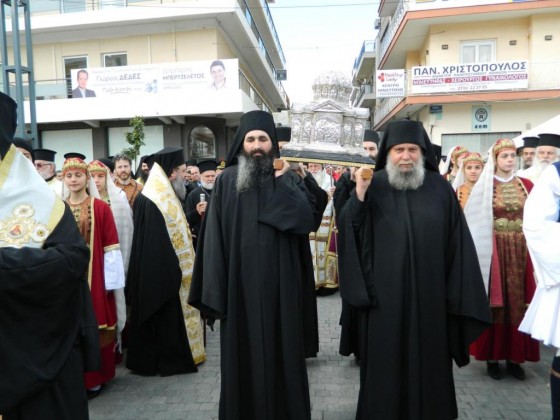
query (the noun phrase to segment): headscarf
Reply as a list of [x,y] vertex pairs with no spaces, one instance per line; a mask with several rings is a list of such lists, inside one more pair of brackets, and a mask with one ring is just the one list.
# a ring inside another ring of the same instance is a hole
[[493,209],[494,177],[496,157],[499,152],[505,149],[511,149],[516,150],[515,143],[509,139],[499,139],[488,151],[489,158],[478,181],[474,186],[472,190],[464,210],[465,216],[474,241],[487,294],[489,281],[493,246]]
[[479,162],[484,168],[484,161],[481,155],[476,152],[472,152],[467,155],[460,165],[459,170],[452,184],[454,190],[456,191],[460,186],[464,184],[465,180],[465,176],[464,169],[467,164],[474,162]]
[[270,113],[263,111],[257,110],[246,113],[241,117],[240,122],[227,155],[226,162],[226,166],[228,167],[237,163],[237,157],[243,146],[243,144],[246,134],[254,130],[260,130],[266,132],[271,139],[275,157],[279,157],[279,149],[274,121],[272,116]]
[[17,104],[13,99],[0,91],[0,159],[5,156],[12,142],[17,126]]
[[399,144],[409,143],[419,145],[424,155],[424,165],[426,169],[438,172],[438,168],[434,151],[430,139],[421,122],[409,120],[402,120],[389,123],[382,139],[379,145],[379,149],[377,157],[376,170],[384,169],[386,165],[389,152],[391,148]]
[[76,157],[72,157],[67,159],[66,159],[62,167],[62,171],[63,175],[67,173],[69,171],[79,171],[88,174],[88,167],[86,163],[81,159]]
[[457,157],[461,155],[461,154],[468,153],[468,149],[466,147],[458,145],[459,146],[453,146],[449,151],[442,169],[440,172],[443,175],[447,175],[449,172],[451,164],[454,160],[456,165]]

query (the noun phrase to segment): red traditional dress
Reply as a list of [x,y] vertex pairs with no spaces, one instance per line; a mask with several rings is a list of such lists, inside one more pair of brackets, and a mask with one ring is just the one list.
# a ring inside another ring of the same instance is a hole
[[533,185],[530,181],[518,177],[514,177],[505,183],[494,179],[493,211],[494,221],[494,240],[489,290],[490,303],[493,317],[493,325],[482,334],[470,347],[471,354],[478,360],[507,360],[517,363],[539,360],[539,343],[526,334],[517,330],[535,291],[535,283],[532,266],[522,229],[523,209],[527,196]]
[[100,342],[102,363],[99,371],[85,373],[85,380],[86,388],[93,388],[106,382],[115,376],[115,362],[116,328],[117,319],[114,292],[106,290],[105,275],[106,253],[119,249],[119,242],[114,219],[109,206],[101,200],[88,196],[83,202],[75,205],[69,204],[82,236],[90,248],[90,261],[88,273],[88,281],[90,288],[94,310],[100,330]]

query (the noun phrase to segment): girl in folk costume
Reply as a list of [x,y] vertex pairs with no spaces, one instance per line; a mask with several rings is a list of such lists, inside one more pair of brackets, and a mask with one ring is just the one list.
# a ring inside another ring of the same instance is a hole
[[[115,222],[109,206],[101,200],[89,196],[86,188],[88,184],[89,176],[86,163],[78,158],[70,158],[65,161],[62,169],[65,185],[70,193],[67,202],[74,216],[82,236],[90,248],[90,260],[88,274],[88,279],[95,313],[99,327],[101,355],[101,370],[94,372],[86,372],[84,376],[85,384],[90,397],[98,396],[102,385],[115,376],[116,325],[117,321],[115,299],[113,290],[124,287],[124,274],[123,263]],[[95,190],[95,185],[91,185],[89,190]]]
[[463,146],[456,146],[451,148],[448,154],[444,165],[440,173],[451,183],[453,183],[459,171],[460,166],[462,161],[469,153],[468,149]]
[[520,364],[526,361],[539,361],[539,343],[518,329],[525,312],[527,304],[531,302],[535,289],[533,270],[522,229],[523,210],[528,194],[532,188],[532,182],[514,175],[516,152],[516,145],[510,139],[499,139],[489,151],[490,156],[479,180],[473,188],[465,209],[465,215],[474,240],[493,315],[493,325],[482,334],[471,346],[471,354],[478,360],[486,360],[488,375],[494,379],[501,379],[502,375],[498,361],[506,360],[507,372],[516,378],[522,380],[526,377]]
[[[94,160],[88,164],[88,171],[97,188],[90,191],[90,195],[95,198],[99,198],[110,206],[116,226],[123,263],[125,279],[127,275],[133,234],[133,223],[132,212],[125,192],[114,184],[111,180],[111,174],[109,168],[99,160]],[[117,340],[118,344],[117,353],[117,363],[120,363],[122,356],[122,333],[126,323],[126,305],[123,287],[114,290],[117,313]]]
[[484,167],[484,161],[479,153],[473,152],[475,153],[469,153],[464,159],[461,164],[460,170],[457,176],[453,182],[453,187],[456,191],[461,207],[464,209],[473,187],[479,179]]

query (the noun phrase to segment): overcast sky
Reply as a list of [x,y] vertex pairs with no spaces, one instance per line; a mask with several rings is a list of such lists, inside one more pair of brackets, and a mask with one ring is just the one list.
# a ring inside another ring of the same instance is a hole
[[375,40],[374,22],[377,17],[378,1],[352,0],[276,0],[270,7],[286,60],[288,79],[284,86],[292,103],[310,102],[312,98],[312,83],[316,76],[327,70],[340,71],[351,77],[354,61],[359,53],[364,40]]

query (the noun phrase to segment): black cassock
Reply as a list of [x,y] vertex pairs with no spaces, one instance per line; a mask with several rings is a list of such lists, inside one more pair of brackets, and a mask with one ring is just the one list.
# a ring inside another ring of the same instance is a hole
[[164,376],[197,371],[189,345],[179,293],[182,279],[182,274],[177,256],[170,239],[163,215],[152,201],[141,193],[137,196],[134,206],[134,230],[129,267],[125,292],[127,304],[131,307],[128,319],[128,345],[126,367],[142,375],[153,375],[160,374]]
[[185,201],[185,215],[190,229],[193,236],[193,245],[196,251],[197,240],[202,223],[203,218],[198,212],[196,208],[197,205],[200,201],[200,197],[203,193],[209,206],[211,199],[212,190],[205,190],[201,185],[190,192],[187,197]]
[[356,419],[450,419],[458,417],[452,370],[452,360],[460,367],[469,363],[468,345],[490,324],[490,313],[474,245],[459,204],[451,187],[438,173],[427,169],[423,185],[415,191],[398,191],[389,186],[386,170],[375,173],[363,204],[353,194],[340,214],[339,268],[341,272],[341,296],[348,304],[364,310],[361,326],[361,385]]
[[204,227],[199,241],[189,301],[207,315],[221,320],[221,382],[220,419],[310,419],[310,405],[303,334],[302,307],[307,301],[304,284],[308,279],[305,264],[300,258],[309,250],[309,241],[301,240],[314,229],[322,215],[322,210],[318,208],[314,197],[297,174],[289,172],[276,179],[272,174],[262,188],[249,190],[238,194],[235,189],[238,167],[230,165],[217,178],[211,203],[204,220]]
[[45,419],[50,420],[82,420],[88,418],[88,408],[83,376],[84,370],[98,370],[100,364],[98,327],[95,318],[85,274],[89,260],[89,251],[79,232],[75,220],[67,206],[63,216],[46,240],[42,248],[16,248],[6,247],[0,248],[0,412],[5,420]]
[[[346,356],[355,355],[357,359],[360,359],[360,338],[359,334],[361,329],[360,322],[363,317],[362,310],[351,306],[346,301],[342,300],[340,321],[341,331],[339,354]],[[356,184],[351,178],[350,172],[344,172],[340,177],[336,184],[336,188],[333,197],[333,201],[335,210],[336,223],[339,227],[341,223],[340,216],[342,209],[349,199],[351,194],[354,190]],[[337,249],[341,249],[342,245],[338,234],[337,239]],[[340,277],[343,273],[339,270],[339,282],[344,281]]]

